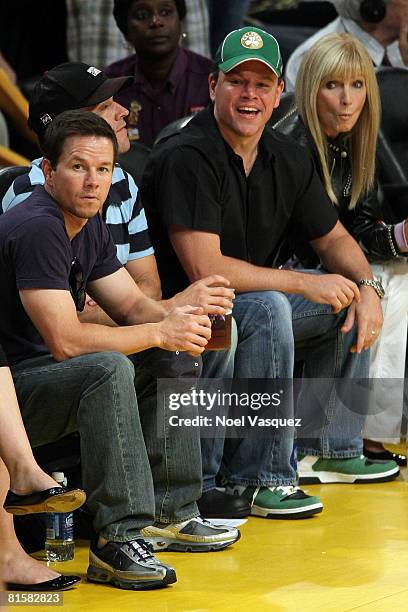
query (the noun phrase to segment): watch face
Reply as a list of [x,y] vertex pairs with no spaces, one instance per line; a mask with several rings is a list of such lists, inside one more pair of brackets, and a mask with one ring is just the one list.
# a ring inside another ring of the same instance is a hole
[[384,297],[385,293],[385,291],[382,285],[379,281],[376,281],[377,288],[379,292],[380,295],[381,293],[381,297]]
[[380,298],[384,297],[385,293],[384,289],[380,281],[374,280],[371,283],[372,286],[375,290]]

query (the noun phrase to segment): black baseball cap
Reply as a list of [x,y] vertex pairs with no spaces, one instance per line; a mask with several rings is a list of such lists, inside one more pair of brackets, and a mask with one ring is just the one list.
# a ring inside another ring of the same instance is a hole
[[30,98],[28,124],[35,133],[40,137],[44,134],[47,125],[58,115],[64,111],[78,109],[96,105],[115,95],[118,91],[132,83],[133,77],[125,77],[109,78],[97,68],[81,62],[68,62],[59,65],[46,72],[37,83]]

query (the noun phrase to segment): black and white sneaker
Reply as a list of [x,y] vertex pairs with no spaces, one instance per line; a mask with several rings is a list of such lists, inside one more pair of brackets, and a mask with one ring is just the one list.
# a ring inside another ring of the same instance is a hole
[[158,561],[152,553],[152,546],[140,538],[122,542],[110,541],[99,549],[96,544],[91,544],[87,577],[89,581],[94,582],[112,584],[117,587],[123,589],[144,590],[163,587],[177,581],[176,574],[174,569]]
[[146,527],[141,530],[142,535],[148,542],[152,544],[155,551],[160,551],[165,550],[183,552],[204,552],[222,550],[240,539],[240,533],[238,529],[223,525],[215,525],[201,517],[196,517],[180,523],[164,524],[158,524]]

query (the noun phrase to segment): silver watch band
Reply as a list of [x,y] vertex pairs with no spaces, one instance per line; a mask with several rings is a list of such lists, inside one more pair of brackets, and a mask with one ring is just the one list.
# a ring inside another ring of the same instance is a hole
[[385,293],[384,289],[380,281],[373,279],[361,279],[356,283],[359,287],[363,285],[368,286],[374,289],[380,299],[384,297]]

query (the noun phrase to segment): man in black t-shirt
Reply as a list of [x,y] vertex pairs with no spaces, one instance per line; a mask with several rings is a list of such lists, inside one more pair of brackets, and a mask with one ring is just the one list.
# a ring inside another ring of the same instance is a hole
[[[279,47],[273,36],[251,26],[229,33],[220,47],[215,61],[220,71],[210,76],[209,85],[213,106],[199,114],[182,130],[156,148],[145,171],[142,192],[165,297],[177,291],[190,281],[215,271],[225,275],[238,294],[234,304],[233,314],[238,326],[238,346],[235,357],[235,378],[290,379],[293,375],[295,349],[302,348],[305,359],[304,374],[311,378],[325,378],[329,383],[324,393],[315,393],[312,404],[302,401],[303,426],[309,425],[311,414],[321,401],[323,415],[323,429],[311,428],[308,439],[302,439],[302,429],[297,431],[299,450],[306,456],[301,465],[307,465],[306,477],[329,481],[385,480],[399,472],[397,466],[373,466],[361,458],[362,444],[360,433],[363,417],[350,411],[345,418],[329,382],[338,377],[368,377],[368,349],[383,324],[377,292],[370,286],[359,286],[359,281],[372,280],[371,269],[360,248],[339,222],[315,170],[312,159],[291,140],[265,128],[283,92],[282,65]],[[227,493],[245,495],[252,503],[252,514],[283,518],[308,516],[323,509],[320,500],[293,488],[296,481],[296,463],[293,459],[293,428],[258,440],[214,440],[202,440],[205,494],[211,499],[223,452]],[[311,274],[276,268],[281,241],[294,225],[301,229],[331,274]],[[284,417],[293,418],[293,403],[287,402]],[[204,374],[210,370],[211,358],[204,356]]]
[[[195,502],[201,491],[200,451],[198,435],[187,439],[176,429],[159,439],[156,433],[156,413],[151,409],[150,420],[144,415],[142,432],[135,387],[146,396],[148,389],[138,386],[138,375],[154,358],[156,347],[170,351],[188,351],[199,356],[210,335],[210,322],[203,310],[188,306],[167,311],[165,304],[146,297],[118,261],[114,243],[99,213],[109,191],[117,150],[117,140],[111,127],[93,112],[67,110],[48,126],[44,139],[44,186],[37,186],[30,197],[0,218],[0,338],[12,365],[16,389],[29,436],[34,445],[48,443],[76,430],[80,431],[83,482],[97,537],[91,544],[88,579],[97,582],[110,582],[122,588],[139,589],[165,586],[176,581],[174,570],[156,560],[142,536],[166,549],[174,545],[179,550],[213,550],[224,548],[238,539],[238,530],[209,525],[200,520]],[[116,323],[116,327],[80,322],[76,312],[84,307],[86,291],[98,302]],[[150,441],[154,446],[154,484],[147,451]],[[136,379],[133,365],[126,355],[136,355]]]

